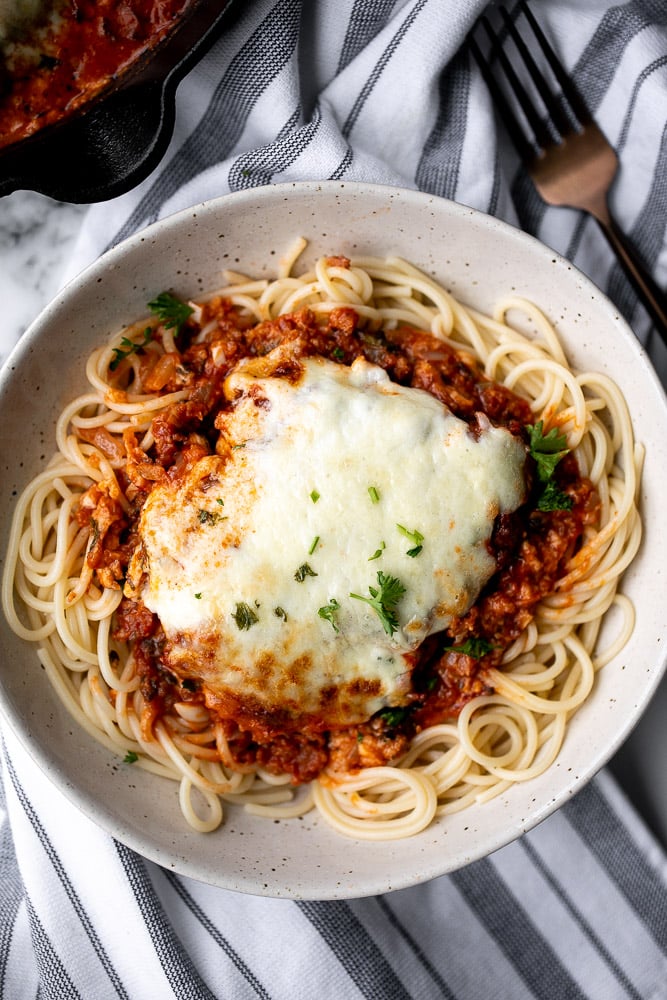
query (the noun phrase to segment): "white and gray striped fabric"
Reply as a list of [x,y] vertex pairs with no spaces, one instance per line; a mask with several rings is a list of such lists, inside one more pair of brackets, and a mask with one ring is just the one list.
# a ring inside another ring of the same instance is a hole
[[[445,998],[480,1000],[667,998],[667,858],[607,770],[541,826],[491,857],[426,885],[378,897],[349,901],[291,901],[245,896],[202,885],[151,864],[102,832],[54,790],[7,730],[2,743],[4,799],[0,801],[0,995],[4,998],[138,998],[269,998],[273,1000]],[[108,246],[160,216],[228,191],[282,181],[333,178],[382,182],[421,189],[474,206],[520,225],[569,257],[615,299],[667,378],[667,355],[594,225],[574,212],[544,208],[501,134],[497,139],[489,96],[461,44],[484,4],[478,0],[237,0],[231,9],[226,32],[179,88],[175,137],[163,162],[148,180],[131,193],[87,212],[66,278]],[[533,0],[533,8],[620,156],[621,169],[612,202],[619,223],[633,238],[662,287],[667,283],[667,2],[640,0],[614,4],[601,0]]]

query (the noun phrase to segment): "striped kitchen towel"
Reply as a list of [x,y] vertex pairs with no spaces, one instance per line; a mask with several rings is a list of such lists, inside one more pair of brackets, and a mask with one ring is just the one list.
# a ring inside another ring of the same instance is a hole
[[[424,885],[382,896],[348,901],[295,901],[247,896],[200,884],[147,861],[99,830],[48,782],[8,730],[2,739],[3,798],[0,802],[0,996],[12,1000],[27,998],[160,1000],[167,998],[304,1000],[454,998],[458,1000],[566,1000],[570,998],[667,1000],[667,858],[607,770],[547,821],[495,855]],[[332,179],[378,182],[419,189],[465,203],[519,225],[566,255],[612,297],[648,348],[663,379],[667,379],[666,352],[594,225],[574,212],[545,208],[495,124],[489,95],[462,44],[484,4],[478,0],[234,0],[225,32],[179,87],[174,138],[159,168],[133,192],[88,210],[63,278],[71,276],[110,245],[158,218],[221,193],[282,181]],[[615,215],[663,287],[667,282],[667,4],[663,1],[533,0],[533,8],[619,155],[622,168],[613,194]]]

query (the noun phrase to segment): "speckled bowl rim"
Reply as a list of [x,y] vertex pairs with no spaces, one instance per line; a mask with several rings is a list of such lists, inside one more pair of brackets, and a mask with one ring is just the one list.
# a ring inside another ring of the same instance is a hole
[[461,867],[500,848],[539,823],[576,793],[613,755],[640,719],[664,672],[667,631],[661,597],[667,542],[661,529],[661,470],[667,467],[667,407],[664,394],[647,355],[610,301],[564,258],[516,228],[464,206],[415,191],[358,183],[316,182],[267,186],[221,197],[161,220],[115,247],[70,282],[27,330],[0,374],[0,425],[3,436],[0,549],[4,558],[9,519],[16,494],[50,450],[55,413],[84,383],[81,363],[93,344],[101,343],[112,330],[141,316],[150,297],[167,287],[187,296],[215,288],[215,269],[231,266],[254,274],[275,273],[276,263],[295,235],[310,238],[306,259],[324,253],[399,253],[438,277],[461,299],[488,311],[497,295],[513,290],[537,301],[557,325],[574,366],[606,371],[616,379],[629,402],[637,435],[647,449],[641,499],[646,534],[639,555],[625,577],[623,588],[637,603],[637,626],[626,649],[599,673],[594,694],[572,720],[561,755],[547,773],[487,803],[439,820],[423,833],[404,841],[373,843],[342,838],[311,813],[301,819],[273,823],[248,816],[236,807],[229,809],[223,828],[211,835],[195,835],[181,820],[175,786],[121,763],[74,725],[46,685],[33,648],[17,639],[0,620],[0,705],[4,718],[41,769],[69,800],[112,836],[158,864],[215,886],[268,896],[313,899],[361,897],[415,885]]

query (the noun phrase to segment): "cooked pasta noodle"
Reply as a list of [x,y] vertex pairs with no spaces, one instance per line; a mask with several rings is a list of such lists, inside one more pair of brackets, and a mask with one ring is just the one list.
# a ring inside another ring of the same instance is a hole
[[[588,525],[553,592],[541,600],[530,623],[485,673],[486,691],[467,701],[456,716],[418,730],[403,757],[390,766],[371,766],[349,775],[329,770],[302,789],[252,763],[235,762],[222,726],[201,703],[176,702],[168,713],[147,723],[146,704],[131,647],[113,638],[112,622],[122,596],[120,589],[99,586],[85,555],[95,541],[74,515],[90,483],[101,483],[126,511],[130,506],[123,470],[128,460],[124,434],[133,433],[144,454],[153,444],[152,417],[190,396],[187,389],[165,392],[141,390],[147,358],[177,352],[174,331],[166,328],[141,351],[122,348],[139,342],[147,327],[157,332],[157,319],[142,320],[93,351],[85,370],[91,388],[64,409],[56,428],[57,453],[17,500],[3,582],[2,603],[11,628],[22,638],[38,645],[49,682],[77,721],[112,752],[139,767],[178,782],[180,809],[193,829],[207,833],[222,824],[225,805],[242,806],[260,817],[290,818],[313,808],[339,832],[355,838],[388,839],[416,835],[435,818],[490,800],[516,783],[531,780],[552,764],[567,736],[568,720],[594,691],[596,672],[626,644],[635,623],[632,603],[617,591],[621,576],[636,552],[642,535],[637,500],[642,457],[621,392],[605,375],[571,371],[553,326],[535,305],[513,294],[497,304],[492,317],[466,307],[418,269],[398,258],[320,259],[310,273],[293,273],[304,244],[298,243],[285,257],[277,280],[257,280],[234,273],[216,294],[191,305],[197,323],[211,300],[225,299],[254,324],[305,308],[321,318],[339,306],[352,308],[368,330],[388,330],[406,325],[429,332],[449,346],[476,357],[487,376],[527,400],[535,420],[564,434],[582,475],[591,478],[600,500],[599,524]],[[111,372],[117,358],[124,357],[128,390],[119,392]],[[611,608],[615,634],[601,645],[601,624]],[[204,324],[193,340],[205,342],[216,324]],[[521,330],[511,319],[521,314]]]

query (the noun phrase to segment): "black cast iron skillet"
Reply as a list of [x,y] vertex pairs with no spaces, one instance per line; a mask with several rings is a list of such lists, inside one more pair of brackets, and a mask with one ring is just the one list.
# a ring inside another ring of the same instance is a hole
[[74,114],[0,150],[0,197],[18,190],[34,190],[60,201],[84,204],[106,200],[124,193],[144,179],[160,161],[172,136],[175,112],[174,101],[177,85],[219,35],[235,0],[196,0],[162,42],[119,77],[114,84],[87,102]]

